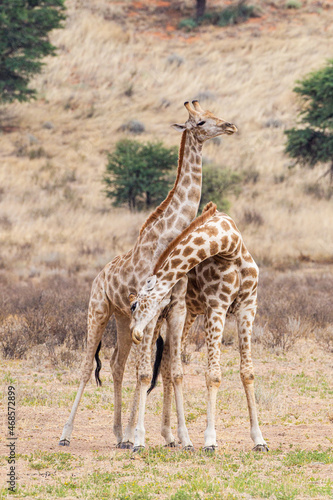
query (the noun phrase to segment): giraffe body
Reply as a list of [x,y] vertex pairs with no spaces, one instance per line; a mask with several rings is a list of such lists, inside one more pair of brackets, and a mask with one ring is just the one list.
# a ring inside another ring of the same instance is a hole
[[[208,369],[206,373],[206,383],[208,391],[207,424],[205,435],[205,449],[216,449],[215,413],[217,392],[221,382],[220,357],[220,346],[227,312],[235,314],[238,325],[241,365],[240,372],[247,399],[251,426],[251,436],[257,450],[265,451],[268,449],[259,428],[254,397],[254,376],[251,355],[251,333],[257,305],[258,268],[245,246],[240,233],[230,217],[217,212],[197,228],[180,236],[166,249],[155,269],[156,275],[149,280],[135,299],[137,304],[132,315],[132,334],[140,337],[140,329],[150,317],[148,311],[154,310],[156,303],[168,296],[173,285],[187,272],[186,317],[183,333],[170,328],[170,337],[167,341],[167,345],[180,345],[178,337],[182,337],[183,342],[197,315],[204,314],[205,333],[208,356]],[[167,348],[162,370],[165,380],[174,378],[173,370],[179,366],[181,349],[176,350]],[[164,422],[170,422],[170,405],[163,405],[162,426],[164,433],[169,433]]]
[[[201,109],[197,101],[193,101],[193,109],[187,101],[184,105],[189,112],[189,118],[184,125],[173,125],[176,129],[183,132],[180,150],[177,178],[174,187],[164,201],[148,218],[142,228],[134,248],[124,255],[118,256],[103,269],[94,280],[89,303],[88,320],[87,352],[82,365],[80,386],[69,418],[64,427],[59,445],[69,445],[76,412],[86,384],[91,376],[95,354],[110,316],[115,313],[117,328],[117,344],[111,359],[111,367],[114,383],[114,431],[118,445],[128,442],[133,442],[133,425],[136,415],[137,401],[139,393],[143,394],[143,389],[137,386],[129,424],[123,437],[121,418],[122,384],[125,365],[132,345],[130,326],[131,315],[128,294],[141,288],[147,276],[151,274],[154,263],[165,248],[178,234],[182,232],[195,217],[198,209],[201,193],[202,163],[202,145],[205,140],[224,134],[230,135],[238,130],[235,126]],[[154,329],[152,324],[148,329],[147,338]],[[176,307],[172,314],[177,315]],[[145,348],[144,342],[140,350]]]

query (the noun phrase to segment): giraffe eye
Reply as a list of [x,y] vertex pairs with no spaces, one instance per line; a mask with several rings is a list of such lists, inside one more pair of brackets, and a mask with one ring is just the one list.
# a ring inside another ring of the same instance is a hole
[[201,126],[205,124],[207,122],[205,121],[201,121],[197,123],[197,126]]
[[134,312],[137,306],[137,302],[134,302],[131,306],[130,308],[132,313]]

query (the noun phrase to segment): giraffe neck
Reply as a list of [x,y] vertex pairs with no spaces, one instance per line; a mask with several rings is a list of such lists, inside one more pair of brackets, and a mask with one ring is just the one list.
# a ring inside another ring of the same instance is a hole
[[190,131],[185,131],[182,137],[177,178],[173,188],[166,199],[147,220],[143,226],[135,245],[121,260],[121,264],[116,261],[112,261],[110,269],[111,280],[108,286],[108,296],[118,307],[127,311],[128,307],[128,293],[136,293],[143,285],[147,276],[151,275],[158,258],[172,240],[188,226],[195,217],[200,203],[202,175],[202,145]]
[[177,179],[174,187],[170,194],[172,195],[169,202],[164,210],[159,214],[154,222],[147,226],[140,236],[137,243],[137,250],[140,255],[140,259],[145,258],[145,254],[150,254],[152,259],[155,261],[170,242],[189,225],[196,216],[200,202],[201,195],[202,175],[202,143],[198,141],[191,131],[186,131],[182,157],[178,172]]
[[166,249],[166,257],[162,264],[154,270],[157,281],[154,291],[158,299],[163,298],[173,287],[176,283],[192,269],[203,261],[215,255],[219,254],[228,260],[236,258],[239,253],[242,241],[241,235],[230,217],[220,213],[216,213],[203,224],[201,225],[188,235],[184,232],[184,238],[174,246],[170,244],[170,252]]

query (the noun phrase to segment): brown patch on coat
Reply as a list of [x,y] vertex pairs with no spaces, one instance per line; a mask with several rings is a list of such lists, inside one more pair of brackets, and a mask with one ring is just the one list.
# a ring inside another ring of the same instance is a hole
[[248,277],[257,278],[258,273],[256,268],[245,268],[241,270],[241,274],[243,278]]
[[197,255],[201,261],[205,260],[207,257],[206,251],[204,249],[200,249],[197,253]]
[[171,268],[174,269],[176,268],[183,262],[181,258],[180,260],[179,258],[177,259],[172,259],[171,262]]
[[225,231],[229,231],[230,230],[230,226],[227,221],[223,220],[221,223],[222,230],[223,228]]
[[[164,262],[168,258],[172,251],[180,253],[180,249],[176,249],[176,246],[181,242],[200,226],[203,224],[214,215],[217,209],[216,205],[214,204],[209,210],[205,211],[202,215],[198,217],[181,233],[172,241],[162,253],[159,258],[154,268],[153,274],[156,274],[161,267]],[[195,265],[200,262],[198,260]],[[192,260],[197,260],[196,258]]]
[[196,237],[193,241],[194,244],[198,246],[203,245],[205,242],[204,238],[200,236],[201,237]]
[[211,241],[210,244],[210,251],[211,255],[214,255],[218,253],[219,247],[218,243],[213,241]]
[[193,254],[194,248],[190,247],[186,247],[183,252],[183,256],[186,257],[188,257],[192,252]]

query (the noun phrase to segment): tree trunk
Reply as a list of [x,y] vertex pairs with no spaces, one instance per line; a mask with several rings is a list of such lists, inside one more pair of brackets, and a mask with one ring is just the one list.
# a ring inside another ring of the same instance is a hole
[[196,20],[198,20],[203,17],[204,13],[205,13],[206,5],[206,0],[196,0]]
[[146,208],[150,208],[151,204],[151,196],[149,191],[147,191],[146,194]]

